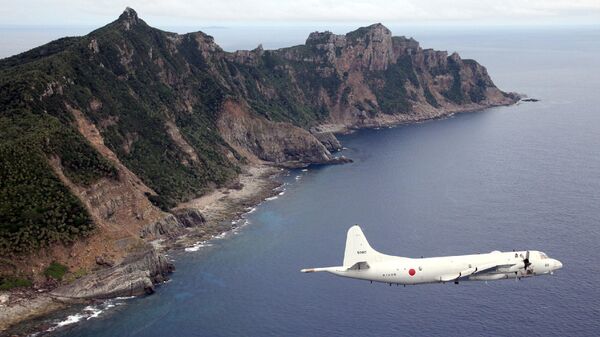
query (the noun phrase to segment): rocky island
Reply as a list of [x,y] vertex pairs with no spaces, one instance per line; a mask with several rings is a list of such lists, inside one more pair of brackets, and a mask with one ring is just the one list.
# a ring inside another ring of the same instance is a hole
[[150,27],[129,7],[113,22],[82,37],[66,37],[15,56],[0,60],[0,288],[8,291],[1,294],[0,331],[20,321],[54,311],[74,302],[154,292],[154,285],[163,282],[174,267],[162,253],[166,247],[186,244],[184,237],[197,241],[231,228],[229,221],[272,193],[277,184],[268,178],[283,168],[342,163],[350,160],[332,155],[342,147],[334,134],[358,128],[386,126],[437,118],[456,113],[515,103],[520,96],[497,89],[484,67],[455,53],[422,48],[413,38],[395,36],[379,23],[340,36],[329,32],[311,32],[305,44],[276,50],[223,51],[209,35],[199,32],[180,35]]

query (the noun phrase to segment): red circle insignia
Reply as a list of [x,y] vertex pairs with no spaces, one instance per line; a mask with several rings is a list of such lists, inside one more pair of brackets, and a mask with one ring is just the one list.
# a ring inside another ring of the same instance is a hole
[[411,268],[408,273],[409,273],[410,276],[414,276],[416,272],[415,269],[413,269]]

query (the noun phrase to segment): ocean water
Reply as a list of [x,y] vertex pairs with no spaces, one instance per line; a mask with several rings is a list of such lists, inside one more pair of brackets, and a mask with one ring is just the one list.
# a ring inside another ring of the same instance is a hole
[[[395,34],[414,36],[423,46],[459,52],[464,58],[473,58],[486,66],[496,84],[505,90],[525,93],[541,101],[457,115],[451,118],[388,129],[364,130],[340,138],[346,148],[342,153],[356,161],[351,164],[294,171],[282,178],[286,192],[274,199],[266,201],[245,217],[250,222],[236,233],[189,251],[171,252],[177,267],[171,281],[160,287],[155,295],[125,301],[87,319],[57,327],[51,334],[59,336],[443,336],[596,336],[600,330],[600,140],[600,32],[598,27],[577,28],[422,31],[403,32],[391,27]],[[347,228],[360,223],[373,248],[385,253],[412,257],[450,255],[517,249],[536,249],[562,261],[565,267],[552,275],[519,280],[399,287],[341,278],[326,274],[301,274],[300,268],[341,265]],[[235,34],[229,31],[222,44],[236,46]],[[252,46],[264,41],[256,34]]]

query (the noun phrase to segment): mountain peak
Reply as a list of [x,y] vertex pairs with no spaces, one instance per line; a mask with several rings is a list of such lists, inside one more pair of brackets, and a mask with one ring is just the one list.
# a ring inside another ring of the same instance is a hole
[[379,29],[390,30],[381,23],[375,23],[373,24],[366,27],[366,28],[372,30]]
[[139,20],[137,13],[135,10],[129,7],[126,7],[126,8],[123,12],[119,17],[118,21],[123,23],[125,27],[126,30],[130,30],[131,26],[136,24],[140,21]]
[[391,31],[381,23],[376,23],[365,27],[361,27],[357,29],[346,34],[346,36],[351,37],[362,37],[368,35],[372,35],[387,36],[391,37]]
[[138,18],[137,13],[135,10],[130,7],[126,7],[122,14],[121,14],[120,18],[133,18],[137,19]]

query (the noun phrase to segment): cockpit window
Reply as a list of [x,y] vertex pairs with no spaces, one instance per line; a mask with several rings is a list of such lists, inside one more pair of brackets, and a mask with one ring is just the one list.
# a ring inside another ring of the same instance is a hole
[[539,254],[541,259],[548,259],[548,257],[544,252],[540,252]]

